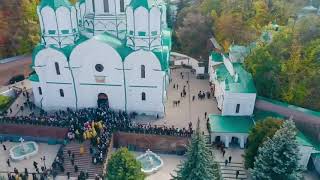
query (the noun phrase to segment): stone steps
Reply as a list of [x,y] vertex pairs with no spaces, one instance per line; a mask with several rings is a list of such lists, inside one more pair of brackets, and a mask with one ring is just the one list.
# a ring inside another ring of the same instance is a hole
[[[82,155],[80,155],[80,148],[81,144],[80,143],[72,142],[66,145],[63,150],[64,158],[64,168],[65,170],[63,174],[61,171],[59,175],[63,175],[66,176],[67,172],[70,172],[70,176],[73,177],[77,177],[80,173],[80,171],[87,172],[88,172],[89,176],[89,178],[94,178],[96,174],[102,174],[102,164],[98,164],[94,165],[92,162],[92,157],[90,153],[89,152],[90,142],[86,140],[83,144],[83,145],[85,149],[85,153]],[[71,163],[71,156],[69,157],[67,152],[69,151],[67,150],[71,150],[71,154],[74,153],[75,155],[74,165],[78,165],[78,172],[74,172],[74,167]]]
[[[232,162],[227,164],[227,166],[226,167],[224,162],[218,162],[219,166],[220,166],[220,170],[222,177],[223,180],[228,180],[243,179],[243,180],[248,178],[247,175],[246,169],[244,168],[244,164],[241,162]],[[237,178],[236,177],[236,172],[239,171],[239,174]]]

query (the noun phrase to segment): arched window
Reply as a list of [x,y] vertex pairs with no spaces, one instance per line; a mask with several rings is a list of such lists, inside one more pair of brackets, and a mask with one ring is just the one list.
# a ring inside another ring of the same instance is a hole
[[103,0],[104,4],[104,12],[109,12],[109,4],[108,0]]
[[124,5],[124,0],[120,0],[120,12],[124,12],[124,8],[125,10]]
[[60,71],[58,62],[55,62],[55,67],[57,76],[58,75],[60,75]]
[[38,87],[38,91],[40,95],[42,95],[42,91],[41,87]]
[[60,92],[60,96],[63,97],[64,97],[64,93],[63,89],[60,89],[59,92]]
[[142,101],[145,101],[146,99],[146,95],[144,91],[143,93],[142,91],[141,96]]
[[92,7],[94,13],[95,11],[95,0],[92,0]]
[[145,66],[143,65],[141,65],[141,78],[145,78]]
[[237,104],[236,107],[236,113],[239,113],[240,109],[240,104]]

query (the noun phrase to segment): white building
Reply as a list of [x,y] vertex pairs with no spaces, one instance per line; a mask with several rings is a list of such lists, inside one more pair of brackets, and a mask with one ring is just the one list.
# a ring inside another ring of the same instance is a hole
[[[268,113],[263,117],[257,113],[255,118],[247,116],[225,116],[217,115],[213,114],[209,115],[209,122],[211,142],[222,142],[226,148],[230,147],[232,145],[240,146],[240,148],[244,148],[248,138],[250,129],[255,125],[255,122],[266,118],[266,117],[270,117],[274,116]],[[303,168],[307,168],[308,163],[312,154],[318,152],[315,147],[308,138],[307,138],[300,132],[298,131],[296,139],[298,143],[299,147],[300,157],[299,163]],[[273,117],[278,119],[278,116]]]
[[210,77],[210,81],[214,86],[214,95],[216,98],[218,104],[218,108],[220,109],[223,116],[227,115],[230,116],[248,116],[252,115],[254,108],[256,96],[256,91],[251,74],[245,71],[241,63],[233,63],[229,60],[228,56],[217,52],[213,52],[209,59],[209,65],[208,69]]
[[55,110],[69,108],[73,109],[106,105],[114,109],[124,110],[128,111],[162,116],[164,112],[164,104],[169,76],[169,61],[171,46],[171,33],[166,24],[166,8],[163,2],[152,0],[81,0],[73,7],[68,0],[42,0],[37,9],[42,33],[40,44],[34,49],[32,66],[36,73],[29,78],[32,82],[34,96],[36,105],[46,110]]

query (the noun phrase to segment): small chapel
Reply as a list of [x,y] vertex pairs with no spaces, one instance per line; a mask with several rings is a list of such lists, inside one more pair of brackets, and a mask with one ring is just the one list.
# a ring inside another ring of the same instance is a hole
[[35,73],[30,76],[36,105],[47,111],[64,109],[69,108],[74,109],[91,107],[106,106],[115,109],[160,116],[164,116],[164,103],[166,99],[166,92],[169,81],[169,62],[171,47],[171,30],[167,27],[166,18],[166,4],[160,0],[79,0],[74,6],[67,0],[42,0],[37,9],[41,32],[41,40],[34,50],[32,58],[32,67]]

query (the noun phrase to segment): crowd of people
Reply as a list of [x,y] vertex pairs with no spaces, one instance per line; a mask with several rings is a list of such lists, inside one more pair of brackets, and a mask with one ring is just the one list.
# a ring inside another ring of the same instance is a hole
[[[129,113],[122,111],[115,111],[107,107],[99,107],[97,108],[85,108],[76,111],[71,109],[62,110],[52,113],[48,113],[42,110],[40,112],[40,116],[33,113],[27,116],[20,116],[12,117],[5,115],[7,114],[0,115],[0,123],[30,124],[35,125],[54,126],[59,127],[68,128],[68,132],[66,138],[70,141],[78,141],[82,142],[86,140],[90,140],[90,146],[89,151],[92,158],[91,162],[94,164],[103,164],[108,153],[108,149],[111,141],[112,133],[116,131],[120,131],[134,133],[152,134],[174,136],[190,137],[193,132],[191,121],[188,128],[178,128],[174,126],[156,125],[136,123],[132,121],[138,113]],[[74,153],[68,151],[67,155],[60,149],[52,165],[52,172],[54,176],[60,172],[65,173],[69,177],[71,172],[63,172],[65,171],[64,167],[65,161],[71,161],[71,163],[74,167],[74,172],[80,175],[78,179],[88,179],[88,173],[80,170],[78,166],[75,162],[75,157]],[[181,98],[185,98],[187,93],[186,89],[190,82],[187,80],[185,85],[179,87],[179,84],[173,84],[173,88],[181,92],[180,94]],[[34,108],[34,104],[29,101],[29,95],[27,91],[22,95],[26,98],[26,102],[20,107],[20,112],[25,108]],[[206,98],[210,99],[211,94],[213,94],[213,88],[211,92],[205,91],[199,91],[197,99],[202,100]],[[180,106],[180,100],[179,100],[173,102],[175,106]],[[181,79],[185,79],[183,73],[180,73]],[[192,102],[196,99],[195,95],[192,96]],[[99,175],[95,175],[95,179],[99,179]],[[207,118],[207,113],[205,113],[205,118]],[[12,113],[11,109],[8,113]]]
[[[58,111],[52,114],[42,111],[39,116],[32,114],[28,116],[20,116],[16,117],[0,116],[0,122],[29,124],[40,125],[64,127],[68,127],[68,131],[66,139],[70,141],[79,141],[90,140],[90,148],[89,150],[92,157],[92,164],[102,164],[108,152],[108,148],[111,141],[112,133],[116,131],[121,131],[135,133],[155,134],[159,135],[180,136],[190,137],[193,131],[192,129],[192,125],[189,124],[189,128],[177,128],[173,126],[169,127],[165,126],[159,126],[155,125],[134,123],[132,120],[138,114],[134,113],[129,114],[123,111],[115,111],[105,107],[100,107],[96,108],[87,108],[75,111],[70,109]],[[70,175],[70,172],[65,172],[64,168],[65,154],[63,154],[63,150],[59,150],[57,156],[52,165],[52,171],[53,175],[60,173],[66,173]],[[78,166],[74,162],[74,157],[73,152],[68,153],[70,159],[76,173],[79,171],[79,179],[86,179],[87,173],[78,170]],[[96,175],[97,180],[100,175]]]

